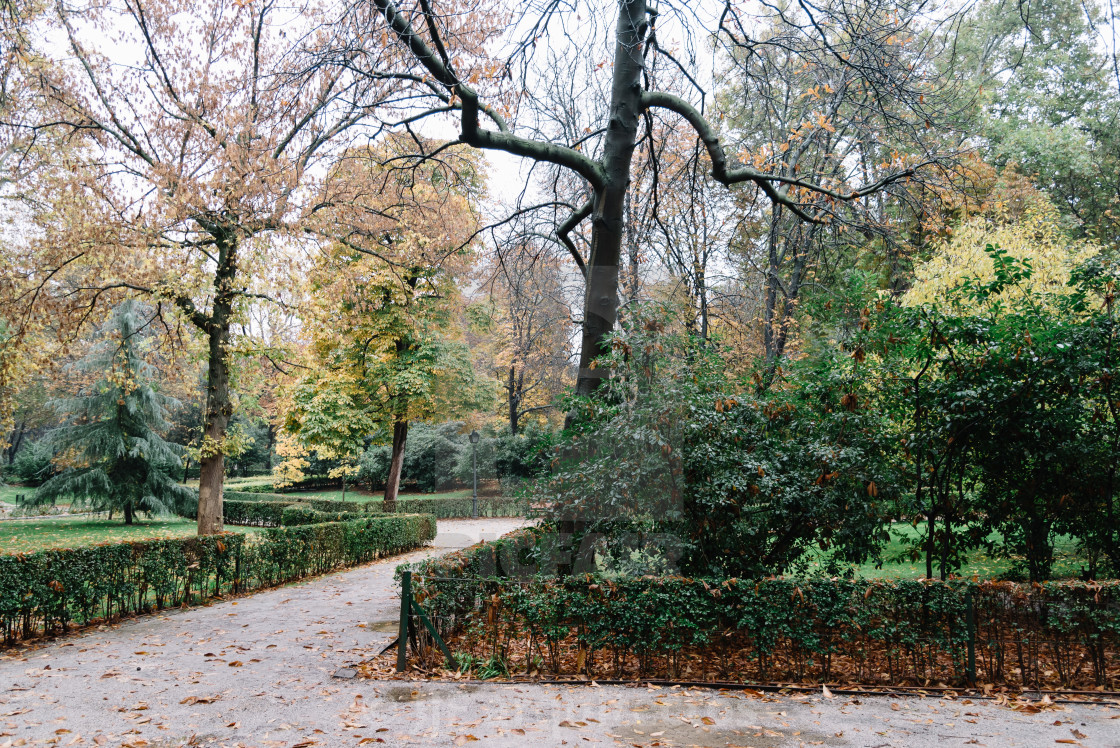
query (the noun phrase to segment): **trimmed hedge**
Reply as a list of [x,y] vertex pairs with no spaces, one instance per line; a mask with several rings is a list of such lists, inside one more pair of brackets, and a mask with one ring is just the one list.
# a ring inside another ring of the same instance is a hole
[[391,515],[356,512],[335,512],[317,511],[309,507],[301,505],[292,505],[284,508],[281,517],[281,523],[284,527],[331,522],[340,522],[357,520],[375,516],[379,517]]
[[71,625],[176,606],[196,604],[215,597],[269,587],[413,549],[433,540],[437,526],[431,515],[402,515],[389,517],[369,517],[353,521],[270,529],[252,538],[238,534],[121,543],[0,556],[0,632],[6,645],[39,632],[63,632]]
[[[428,499],[397,499],[396,510],[401,513],[422,512],[432,514],[440,519],[461,518],[468,518],[472,516],[472,501],[470,497],[464,498]],[[522,517],[527,515],[528,505],[527,500],[515,498],[479,497],[478,501],[479,517]],[[383,511],[383,501],[374,501],[367,505],[370,511]]]
[[778,578],[709,580],[677,577],[608,578],[584,573],[562,578],[534,575],[530,551],[540,540],[536,527],[419,565],[413,585],[428,612],[448,637],[470,632],[451,645],[484,660],[497,655],[511,670],[552,669],[554,673],[597,677],[664,677],[747,682],[842,681],[890,685],[967,682],[971,647],[977,682],[1027,687],[1120,688],[1120,582],[1027,584],[954,580],[948,582]]
[[282,516],[285,509],[289,507],[289,502],[255,501],[233,501],[226,499],[223,503],[223,520],[224,524],[263,527],[278,527],[282,525]]
[[[349,512],[384,513],[384,502],[380,500],[357,501],[353,502],[313,498],[301,498],[288,494],[266,493],[249,493],[233,491],[224,491],[224,501],[262,502],[281,503],[288,506],[297,504],[310,506],[314,510],[324,512]],[[430,513],[441,519],[472,517],[472,505],[470,497],[462,498],[418,499],[398,499],[396,506],[397,513]],[[526,516],[528,512],[528,503],[524,498],[479,497],[479,517],[513,517]],[[228,519],[229,524],[238,524]]]
[[274,502],[281,502],[289,504],[298,500],[286,495],[272,492],[258,491],[245,491],[223,490],[223,500],[228,501],[232,500],[236,501],[257,502],[265,501]]

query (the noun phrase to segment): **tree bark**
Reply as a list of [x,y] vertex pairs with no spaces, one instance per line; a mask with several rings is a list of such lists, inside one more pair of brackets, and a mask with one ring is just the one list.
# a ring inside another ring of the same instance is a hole
[[605,338],[613,329],[617,320],[619,293],[619,267],[624,229],[625,201],[630,179],[630,170],[643,103],[641,81],[643,66],[643,45],[648,28],[646,0],[622,0],[619,10],[610,113],[602,161],[604,178],[602,187],[596,191],[593,204],[591,249],[587,270],[581,352],[576,390],[578,395],[590,395],[599,385],[604,375],[592,368],[592,363],[606,352]]
[[234,284],[236,273],[236,239],[231,233],[214,232],[218,246],[218,264],[215,275],[215,295],[211,314],[201,319],[208,341],[208,373],[207,394],[203,427],[203,449],[199,464],[200,470],[198,516],[198,535],[209,535],[223,532],[223,492],[225,472],[225,442],[233,409],[229,380],[229,365],[228,352],[234,307],[237,294]]
[[521,385],[523,382],[523,374],[520,376],[517,375],[516,367],[510,365],[508,379],[508,414],[510,431],[512,435],[518,435],[521,395]]
[[131,501],[127,501],[124,505],[124,519],[126,525],[130,525],[134,524],[134,514],[133,507]]
[[408,431],[408,420],[398,420],[394,422],[391,461],[384,494],[384,510],[391,513],[396,511],[396,502],[399,490],[399,486]]

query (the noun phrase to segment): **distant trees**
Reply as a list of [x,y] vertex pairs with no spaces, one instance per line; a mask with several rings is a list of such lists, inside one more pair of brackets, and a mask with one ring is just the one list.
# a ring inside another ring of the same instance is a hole
[[69,500],[73,508],[122,514],[126,524],[132,524],[137,512],[163,514],[188,512],[197,500],[194,492],[177,483],[182,447],[165,441],[159,433],[167,428],[166,409],[172,402],[153,387],[154,368],[144,360],[144,350],[153,313],[135,302],[125,301],[115,309],[95,348],[77,364],[77,371],[87,378],[78,395],[53,403],[64,423],[49,433],[46,441],[54,451],[58,472],[26,499],[32,505],[54,504],[61,499]]
[[563,268],[546,249],[527,243],[518,247],[502,247],[489,268],[482,295],[467,308],[468,338],[472,345],[477,366],[490,372],[496,379],[503,396],[502,416],[511,434],[518,434],[527,415],[548,416],[560,394],[574,382],[571,348],[572,323],[564,295]]

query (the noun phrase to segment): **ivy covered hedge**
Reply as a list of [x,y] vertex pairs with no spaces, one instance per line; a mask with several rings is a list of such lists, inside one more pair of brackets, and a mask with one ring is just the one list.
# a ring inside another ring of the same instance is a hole
[[220,596],[273,586],[417,548],[435,538],[436,522],[431,515],[400,515],[388,517],[368,517],[352,521],[270,529],[252,537],[229,532],[218,536],[152,540],[0,556],[0,634],[6,644],[44,632],[62,632],[70,625],[171,607],[196,604]]
[[661,677],[748,682],[851,682],[898,685],[985,683],[1037,687],[1120,688],[1120,582],[1028,584],[968,581],[899,581],[785,578],[708,580],[680,577],[608,577],[582,574],[562,578],[533,575],[525,550],[535,543],[533,529],[419,565],[413,584],[427,611],[459,650],[485,660],[497,656],[514,672],[535,670],[594,677]]

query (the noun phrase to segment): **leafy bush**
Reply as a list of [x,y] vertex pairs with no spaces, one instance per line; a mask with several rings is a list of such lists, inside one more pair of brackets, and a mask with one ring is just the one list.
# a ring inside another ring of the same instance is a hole
[[51,633],[65,630],[71,624],[85,624],[94,620],[204,602],[213,597],[273,586],[420,547],[435,537],[436,525],[431,515],[403,515],[266,530],[254,538],[235,534],[112,544],[0,556],[0,631],[6,644],[42,632]]
[[284,502],[290,503],[296,499],[284,494],[262,491],[258,491],[247,489],[242,490],[223,490],[223,500],[246,501],[261,501]]
[[1023,576],[1035,581],[1050,577],[1056,536],[1071,535],[1082,544],[1089,577],[1120,571],[1120,512],[1116,476],[1120,474],[1120,390],[1113,385],[1120,359],[1120,331],[1113,297],[1120,269],[1096,258],[1075,271],[1068,287],[1046,290],[1045,284],[1031,285],[1032,266],[989,244],[986,250],[995,269],[991,281],[971,277],[937,301],[914,306],[880,303],[875,314],[865,309],[865,331],[855,343],[855,351],[867,357],[867,377],[881,383],[872,402],[889,419],[899,445],[900,478],[908,484],[901,509],[909,520],[925,520],[925,533],[913,549],[913,557],[925,556],[929,576],[936,562],[943,577],[959,568],[968,550],[983,546],[1015,561]]
[[[469,443],[465,435],[461,434],[463,424],[456,422],[434,425],[421,422],[410,423],[402,467],[401,483],[415,485],[423,492],[433,492],[453,487],[457,479],[456,469],[464,451],[469,454]],[[371,491],[383,486],[388,476],[391,454],[390,446],[378,445],[369,448],[360,459],[358,481],[370,486]]]
[[[538,475],[548,466],[553,434],[530,423],[517,435],[504,430],[494,435],[483,434],[477,447],[478,476],[480,480],[497,479],[501,482],[503,493],[508,495],[524,482]],[[474,474],[471,448],[468,442],[460,453],[455,471],[459,482],[470,486]]]
[[223,523],[231,525],[266,527],[278,527],[283,524],[282,519],[284,511],[290,506],[290,502],[247,502],[223,500]]
[[750,578],[785,573],[806,564],[810,554],[826,548],[825,564],[833,571],[875,555],[885,540],[884,505],[892,494],[891,445],[881,416],[866,407],[872,384],[860,379],[849,356],[817,357],[787,368],[782,384],[763,391],[729,376],[715,348],[685,332],[673,332],[655,311],[631,317],[612,341],[612,354],[599,364],[611,373],[594,398],[575,401],[576,422],[554,453],[552,470],[537,482],[532,493],[553,505],[549,525],[581,551],[581,564],[597,557],[599,568],[631,569],[634,561],[657,573],[674,566],[687,575]]
[[52,446],[45,440],[41,440],[34,442],[27,442],[17,453],[11,465],[6,468],[6,476],[10,481],[36,487],[51,477],[54,473],[54,467],[52,461],[54,454]]

